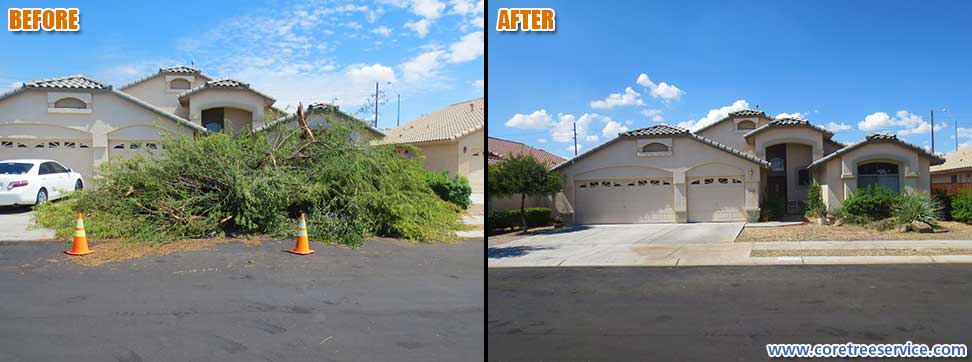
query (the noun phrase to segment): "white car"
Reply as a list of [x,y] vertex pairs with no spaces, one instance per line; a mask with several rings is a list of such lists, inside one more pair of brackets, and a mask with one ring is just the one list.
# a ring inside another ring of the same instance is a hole
[[31,205],[40,204],[60,198],[72,191],[82,189],[84,185],[82,176],[54,160],[36,159],[12,159],[0,161],[0,206],[19,205]]

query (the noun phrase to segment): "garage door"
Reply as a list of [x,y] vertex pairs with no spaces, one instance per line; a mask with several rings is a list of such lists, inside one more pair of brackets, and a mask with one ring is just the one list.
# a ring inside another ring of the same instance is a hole
[[745,210],[745,191],[742,175],[736,176],[702,177],[688,179],[688,222],[714,222],[747,221]]
[[149,156],[151,153],[159,154],[162,146],[156,141],[120,140],[109,140],[109,155],[113,158],[117,156],[127,159],[137,155]]
[[574,209],[576,214],[576,222],[582,224],[654,223],[666,223],[675,222],[675,214],[673,208],[673,199],[674,191],[671,178],[646,179],[586,180],[576,182]]
[[81,174],[87,180],[93,180],[93,157],[89,142],[78,140],[50,139],[32,139],[0,138],[0,159],[30,158],[35,159],[52,159]]

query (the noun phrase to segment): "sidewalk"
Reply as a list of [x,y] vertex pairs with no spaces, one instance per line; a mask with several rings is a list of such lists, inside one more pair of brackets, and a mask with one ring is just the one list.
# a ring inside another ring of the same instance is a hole
[[731,265],[822,265],[889,264],[956,263],[972,263],[972,255],[910,256],[801,256],[751,257],[752,250],[805,250],[828,249],[915,249],[972,248],[972,240],[954,241],[813,241],[791,242],[747,242],[700,244],[625,245],[599,250],[595,255],[580,253],[553,258],[544,255],[542,248],[533,249],[520,247],[504,248],[500,247],[490,248],[488,255],[488,267],[591,266],[708,266]]

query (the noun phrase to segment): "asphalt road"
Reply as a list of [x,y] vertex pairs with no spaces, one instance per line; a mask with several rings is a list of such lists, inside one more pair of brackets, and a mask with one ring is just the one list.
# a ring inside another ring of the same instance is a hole
[[489,361],[746,361],[767,360],[764,345],[768,343],[905,343],[972,343],[972,264],[933,265],[699,267],[535,268],[489,269],[487,279],[487,335]]
[[413,244],[396,241],[373,241],[357,250],[312,245],[318,253],[301,258],[281,251],[291,248],[293,242],[266,242],[260,246],[222,244],[213,251],[189,252],[88,268],[63,260],[63,242],[0,242],[0,361],[471,361],[484,360],[484,244],[482,238],[451,244]]

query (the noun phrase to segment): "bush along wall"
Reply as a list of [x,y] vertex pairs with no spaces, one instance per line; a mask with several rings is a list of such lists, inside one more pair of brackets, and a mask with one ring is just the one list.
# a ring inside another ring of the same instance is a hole
[[393,146],[375,146],[353,141],[352,132],[363,132],[360,125],[344,126],[339,122],[329,129],[314,131],[312,136],[280,126],[270,132],[246,133],[235,137],[222,133],[194,137],[172,136],[163,141],[165,157],[141,156],[126,160],[115,159],[99,168],[99,187],[78,192],[65,202],[49,203],[37,208],[37,219],[43,226],[55,229],[62,238],[70,236],[73,212],[84,212],[88,234],[99,238],[159,243],[175,240],[220,236],[266,236],[282,238],[293,237],[297,218],[301,212],[307,213],[308,229],[311,240],[357,246],[370,236],[382,236],[421,241],[446,241],[455,239],[455,231],[461,228],[460,207],[440,199],[427,182],[427,172],[417,160],[399,156]]
[[[492,211],[487,214],[487,227],[493,231],[504,230],[518,226],[520,222],[520,209],[512,209],[501,211]],[[551,216],[553,211],[549,208],[541,207],[525,208],[528,228],[539,227],[551,225],[552,221]]]
[[443,171],[441,174],[430,170],[426,175],[426,181],[430,187],[442,200],[452,203],[466,210],[470,205],[471,186],[466,178],[460,175],[450,177],[448,171]]

